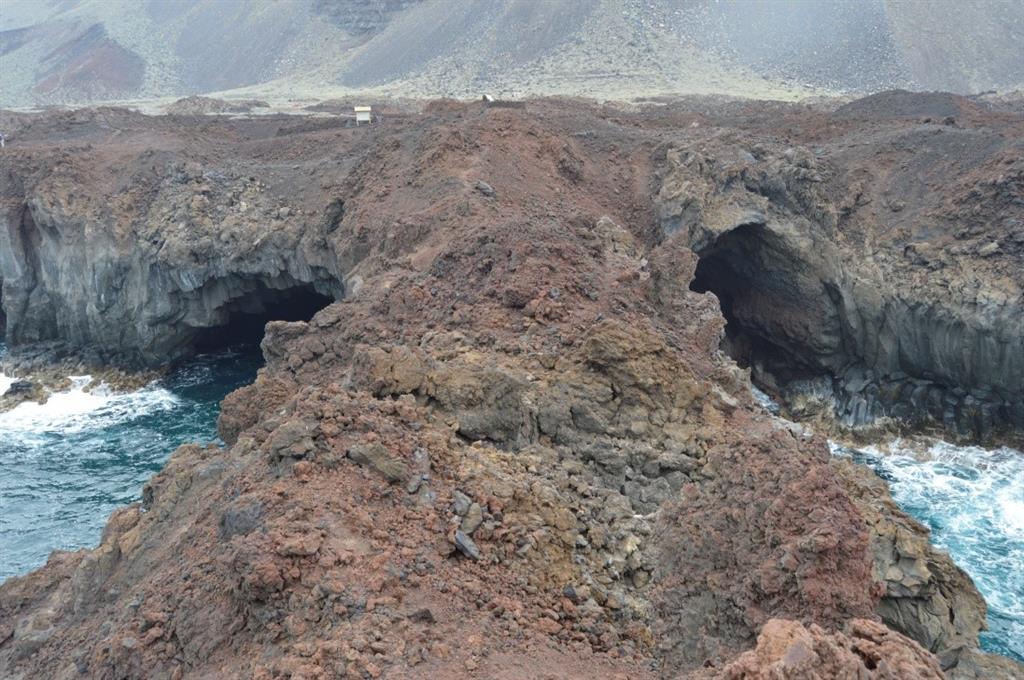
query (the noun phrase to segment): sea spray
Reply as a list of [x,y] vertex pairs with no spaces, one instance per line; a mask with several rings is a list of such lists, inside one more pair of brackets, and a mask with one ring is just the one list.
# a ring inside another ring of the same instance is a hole
[[777,402],[771,398],[772,397],[751,383],[750,388],[756,402],[763,408],[773,415],[778,416],[780,413],[780,408]]
[[0,342],[0,396],[4,395],[15,381],[15,378],[12,377],[5,374],[4,369],[3,360],[6,353],[6,348],[4,344]]
[[932,542],[937,547],[948,552],[955,562],[969,574],[988,603],[989,631],[982,634],[982,646],[989,651],[1001,653],[1024,661],[1024,453],[1006,447],[991,450],[970,446],[963,447],[939,441],[922,446],[909,441],[897,440],[888,445],[850,448],[830,442],[833,453],[866,464],[888,481],[893,498],[905,511],[930,528]]
[[158,411],[173,409],[180,402],[170,391],[155,384],[134,392],[117,394],[111,391],[107,385],[92,386],[92,376],[68,376],[71,383],[69,390],[51,393],[45,403],[27,401],[8,411],[0,414],[0,430],[8,440],[39,441],[49,435],[66,435],[91,430],[99,430]]
[[110,511],[137,500],[143,483],[161,468],[168,455],[180,444],[191,442],[205,444],[216,440],[216,422],[220,400],[231,390],[251,382],[260,363],[259,352],[228,352],[201,357],[174,370],[164,379],[133,392],[116,393],[101,385],[93,385],[90,376],[72,376],[70,389],[50,394],[45,404],[27,401],[0,415],[0,579],[40,566],[52,549],[72,549],[95,545]]
[[0,372],[0,396],[4,395],[15,381],[15,379]]

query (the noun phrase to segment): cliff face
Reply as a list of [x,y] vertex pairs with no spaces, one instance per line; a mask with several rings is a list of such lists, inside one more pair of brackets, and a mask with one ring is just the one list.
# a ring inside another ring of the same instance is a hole
[[[261,344],[267,363],[255,383],[227,397],[218,426],[226,447],[181,447],[145,488],[142,502],[114,513],[96,550],[54,554],[44,568],[0,586],[0,675],[7,677],[533,677],[540,663],[572,677],[760,677],[815,672],[856,677],[937,677],[941,665],[953,676],[999,665],[975,651],[985,605],[964,574],[929,548],[920,528],[886,501],[884,490],[830,463],[826,443],[757,409],[745,373],[718,350],[727,322],[751,318],[705,273],[708,245],[722,240],[707,206],[760,170],[718,175],[710,162],[689,173],[677,151],[704,138],[709,151],[759,140],[766,163],[761,220],[727,220],[810,240],[823,207],[800,198],[820,183],[783,163],[795,129],[826,155],[865,142],[871,124],[801,108],[703,102],[634,111],[563,102],[533,102],[524,110],[441,103],[370,127],[346,128],[334,120],[261,117],[252,120],[145,118],[114,110],[18,118],[4,188],[3,302],[16,362],[68,352],[150,366],[207,346],[246,316],[270,320]],[[766,275],[762,292],[775,310],[787,307],[787,279]],[[1021,122],[979,112],[986,125],[1009,137]],[[704,204],[676,199],[718,178]],[[775,330],[766,339],[785,347],[791,335]],[[725,301],[694,290],[708,280]],[[839,173],[826,181],[837,193],[847,180]],[[55,342],[42,355],[25,342]]]
[[[663,114],[642,113],[628,143],[647,145],[649,157],[634,160],[656,179],[633,191],[652,192],[657,218],[642,225],[641,248],[677,233],[700,258],[693,289],[713,291],[724,305],[731,353],[765,385],[784,395],[795,415],[833,406],[846,425],[863,426],[884,417],[919,425],[931,423],[978,440],[1024,426],[1024,205],[1024,151],[1019,117],[992,113],[961,97],[894,93],[871,96],[828,114],[788,109],[768,115],[727,109],[714,116],[681,115],[693,124],[682,134],[642,126]],[[7,156],[0,220],[0,272],[9,346],[52,341],[46,360],[65,352],[87,353],[92,361],[150,368],[187,355],[244,314],[255,320],[304,318],[363,279],[357,268],[372,247],[377,221],[359,225],[358,241],[338,226],[348,223],[353,200],[391,190],[372,176],[388,145],[427,134],[398,117],[387,129],[344,130],[341,121],[284,121],[228,124],[231,136],[220,141],[180,138],[168,123],[149,125],[121,111],[62,114],[27,127]],[[579,135],[559,153],[559,172],[571,180],[579,173]],[[308,156],[310,137],[345,144],[344,154]],[[77,148],[54,152],[32,141],[71,136],[81,139]],[[264,146],[286,156],[284,163],[252,156],[245,149]],[[400,218],[385,238],[409,238]],[[794,139],[779,139],[781,126],[793,131]],[[112,133],[119,143],[100,143]]]
[[[279,319],[319,301],[306,315],[344,295],[343,262],[324,239],[331,224],[295,212],[267,193],[266,184],[230,163],[203,165],[172,148],[176,143],[158,129],[122,146],[88,144],[51,154],[29,154],[25,164],[5,163],[3,214],[0,220],[0,275],[3,281],[8,343],[13,346],[44,342],[54,343],[40,359],[51,360],[72,351],[95,363],[111,363],[137,368],[162,366],[194,351],[205,330],[227,326],[231,317],[264,315],[273,307]],[[66,129],[109,130],[142,122],[119,112],[102,111],[67,115],[53,123]]]
[[[792,121],[808,140],[780,147],[754,129],[727,136],[697,132],[667,150],[658,199],[661,222],[666,231],[680,231],[701,259],[694,288],[714,291],[723,301],[735,354],[754,366],[755,377],[783,392],[796,412],[816,400],[829,400],[847,425],[862,426],[883,417],[919,423],[930,420],[961,434],[982,438],[1001,428],[1019,430],[1024,424],[1024,305],[1021,270],[1024,262],[1024,157],[1018,120],[1005,128],[981,124],[982,112],[969,101],[949,95],[917,95],[895,92],[869,97],[839,109],[829,121]],[[860,120],[863,125],[839,134],[836,120]]]

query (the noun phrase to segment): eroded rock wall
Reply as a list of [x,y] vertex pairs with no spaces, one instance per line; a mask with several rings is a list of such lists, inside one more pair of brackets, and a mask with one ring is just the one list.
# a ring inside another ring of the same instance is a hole
[[[70,353],[94,363],[113,363],[137,368],[162,366],[193,351],[192,340],[205,329],[226,325],[233,313],[259,312],[278,295],[293,289],[312,289],[333,300],[343,296],[345,287],[337,258],[324,241],[323,215],[300,215],[267,194],[265,185],[235,168],[202,166],[171,151],[112,145],[98,149],[88,145],[77,150],[6,163],[0,222],[0,272],[6,321],[6,341],[11,347],[50,342],[50,350],[34,360],[52,361]],[[102,112],[82,113],[78,124],[105,127]],[[106,114],[124,123],[142,118],[118,112]]]

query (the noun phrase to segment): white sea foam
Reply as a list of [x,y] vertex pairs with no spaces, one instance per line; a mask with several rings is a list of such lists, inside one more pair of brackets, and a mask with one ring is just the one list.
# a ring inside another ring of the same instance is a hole
[[842,455],[863,455],[867,463],[888,480],[893,497],[906,511],[931,527],[933,543],[946,550],[973,579],[990,606],[990,632],[986,635],[1000,651],[1008,651],[1024,658],[1024,453],[1006,447],[989,450],[974,446],[963,447],[940,441],[927,444],[898,440],[884,447],[865,447],[856,451],[832,443],[833,452]]
[[0,414],[0,431],[10,436],[38,436],[48,434],[65,434],[103,428],[144,415],[173,408],[180,400],[170,392],[159,386],[151,385],[137,391],[126,393],[113,393],[103,384],[86,391],[91,381],[91,376],[71,376],[72,385],[68,390],[51,394],[45,403],[25,402],[10,410]]
[[0,372],[0,396],[6,393],[10,387],[15,381],[15,379]]
[[778,415],[780,411],[779,405],[766,393],[751,383],[750,388],[755,400],[760,405],[766,410],[774,415]]
[[1024,539],[1024,497],[1024,493],[1019,489],[1007,488],[997,496],[1000,511],[1005,520],[1008,531],[1021,538]]

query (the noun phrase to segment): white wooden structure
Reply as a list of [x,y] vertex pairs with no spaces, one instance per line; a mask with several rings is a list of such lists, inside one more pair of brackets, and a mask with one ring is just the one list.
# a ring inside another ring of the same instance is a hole
[[371,121],[371,106],[354,106],[354,109],[357,125],[364,122],[369,124]]

